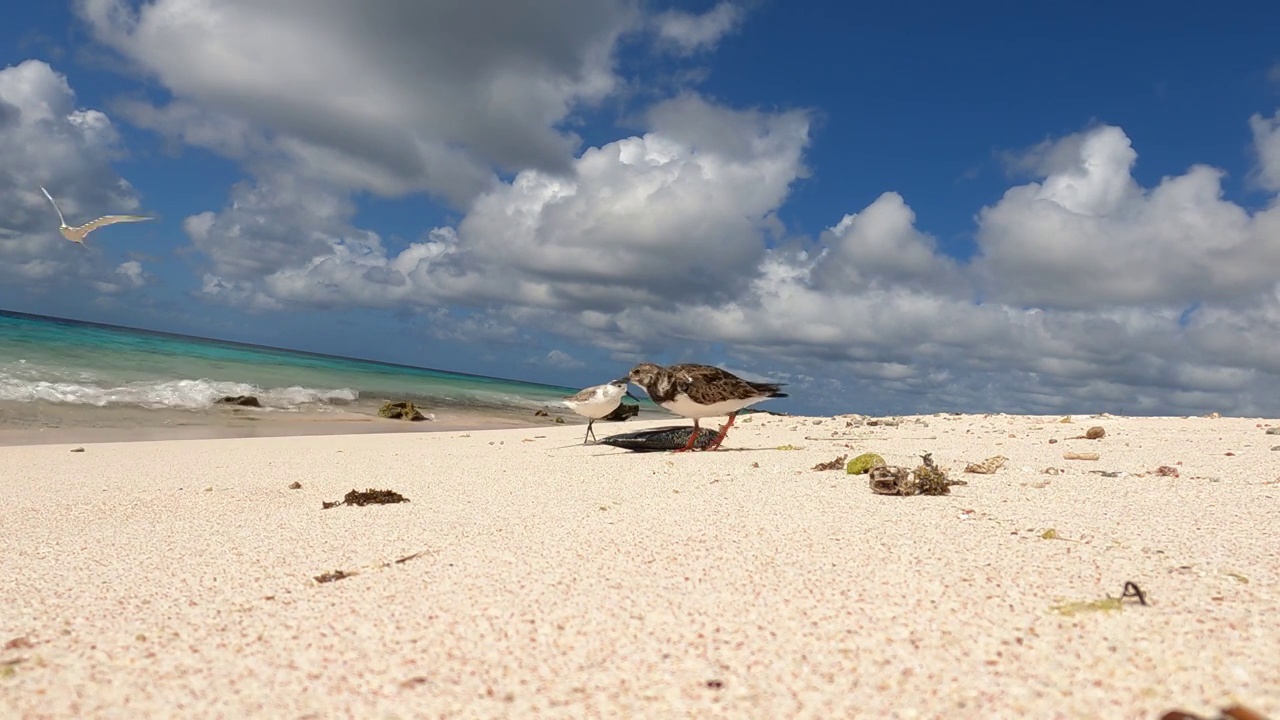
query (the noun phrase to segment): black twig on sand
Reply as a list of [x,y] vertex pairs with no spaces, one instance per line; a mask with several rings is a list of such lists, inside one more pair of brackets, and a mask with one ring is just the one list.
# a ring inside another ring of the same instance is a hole
[[318,583],[326,583],[351,577],[357,574],[341,570],[335,570],[335,571],[316,576],[313,579]]
[[363,492],[353,490],[347,493],[342,501],[332,502],[322,501],[322,509],[327,509],[341,505],[362,506],[373,504],[390,504],[410,501],[406,498],[393,490],[378,490],[370,488]]
[[1138,600],[1139,604],[1144,606],[1149,605],[1142,590],[1133,581],[1126,581],[1122,592],[1121,599],[1130,598],[1134,598]]

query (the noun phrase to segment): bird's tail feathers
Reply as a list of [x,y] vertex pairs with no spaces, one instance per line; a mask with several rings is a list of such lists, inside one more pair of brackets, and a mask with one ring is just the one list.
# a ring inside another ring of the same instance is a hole
[[790,396],[786,393],[780,391],[784,384],[776,383],[767,383],[749,382],[748,384],[754,389],[765,394],[771,398],[785,398]]

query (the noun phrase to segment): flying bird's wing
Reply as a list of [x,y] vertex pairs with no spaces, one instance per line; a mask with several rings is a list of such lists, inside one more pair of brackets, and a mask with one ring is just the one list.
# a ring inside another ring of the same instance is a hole
[[73,229],[78,233],[86,234],[98,228],[109,225],[124,222],[137,222],[155,219],[147,216],[125,215],[107,215]]
[[65,219],[53,198],[43,186],[39,186],[42,192],[54,207],[59,217],[61,225],[65,225]]

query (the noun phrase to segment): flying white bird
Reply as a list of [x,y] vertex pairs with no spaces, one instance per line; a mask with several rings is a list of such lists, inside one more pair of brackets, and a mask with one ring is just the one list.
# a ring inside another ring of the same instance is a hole
[[147,216],[127,215],[112,215],[104,216],[77,227],[69,226],[53,198],[43,186],[39,187],[57,211],[60,221],[60,231],[63,237],[68,240],[84,246],[85,237],[94,230],[100,227],[123,222],[137,222],[155,219]]

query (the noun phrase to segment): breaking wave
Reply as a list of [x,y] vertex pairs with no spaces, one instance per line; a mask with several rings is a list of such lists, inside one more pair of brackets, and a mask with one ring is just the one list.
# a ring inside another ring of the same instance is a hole
[[129,405],[152,409],[172,408],[197,410],[212,407],[222,397],[249,395],[256,396],[264,409],[295,410],[320,406],[343,405],[357,401],[360,393],[349,388],[321,389],[297,386],[265,388],[243,383],[202,379],[186,379],[155,381],[140,381],[116,384],[92,380],[88,378],[46,380],[26,378],[0,371],[0,401],[43,402],[98,406]]

